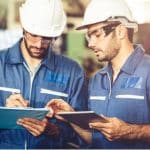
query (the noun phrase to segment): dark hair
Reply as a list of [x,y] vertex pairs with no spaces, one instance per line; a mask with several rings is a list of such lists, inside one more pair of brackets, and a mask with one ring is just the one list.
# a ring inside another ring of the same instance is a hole
[[127,28],[128,32],[128,38],[130,42],[133,42],[133,38],[134,30],[133,28]]

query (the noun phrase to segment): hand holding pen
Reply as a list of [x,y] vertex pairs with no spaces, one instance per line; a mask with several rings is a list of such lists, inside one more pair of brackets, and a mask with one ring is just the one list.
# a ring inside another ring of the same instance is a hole
[[16,93],[11,95],[6,99],[6,103],[5,106],[8,107],[28,107],[29,105],[29,101],[24,99],[22,95],[20,93]]

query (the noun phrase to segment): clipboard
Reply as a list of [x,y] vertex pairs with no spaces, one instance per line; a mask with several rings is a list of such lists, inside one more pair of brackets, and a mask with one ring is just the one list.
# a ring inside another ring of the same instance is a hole
[[89,125],[87,125],[91,122],[96,122],[100,121],[103,122],[107,122],[106,119],[101,116],[97,114],[93,111],[78,111],[74,112],[62,112],[56,113],[68,121],[73,123],[81,127],[81,128],[88,129],[89,129]]
[[18,123],[16,123],[19,118],[30,117],[30,118],[34,118],[40,120],[44,119],[44,118],[48,112],[49,110],[46,108],[30,108],[32,107],[27,108],[17,107],[13,108],[9,107],[0,107],[0,129],[23,129],[23,127],[19,125],[16,124]]

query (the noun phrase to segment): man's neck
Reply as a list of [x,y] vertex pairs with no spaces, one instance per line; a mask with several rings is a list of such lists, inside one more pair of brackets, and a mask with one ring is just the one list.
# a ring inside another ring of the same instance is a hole
[[120,49],[120,50],[118,55],[111,61],[112,65],[113,73],[113,80],[114,82],[119,73],[123,65],[124,65],[128,58],[130,56],[134,49],[132,44],[130,43],[126,44]]

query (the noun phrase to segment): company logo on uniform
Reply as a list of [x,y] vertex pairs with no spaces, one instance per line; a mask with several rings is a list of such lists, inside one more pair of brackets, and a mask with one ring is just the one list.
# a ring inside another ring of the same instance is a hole
[[142,87],[142,77],[131,77],[127,78],[124,78],[121,85],[121,88],[136,88],[141,89]]
[[57,72],[48,71],[46,74],[45,79],[47,81],[60,84],[65,84],[66,85],[69,79],[69,76],[66,74],[57,73]]

